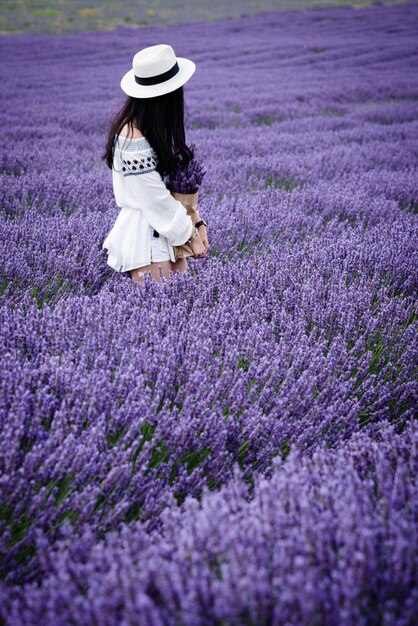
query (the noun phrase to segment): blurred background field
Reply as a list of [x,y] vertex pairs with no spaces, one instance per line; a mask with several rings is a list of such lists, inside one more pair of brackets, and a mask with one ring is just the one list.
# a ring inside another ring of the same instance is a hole
[[273,10],[283,11],[316,8],[332,6],[336,7],[349,5],[358,8],[405,3],[405,0],[230,0],[226,3],[222,0],[157,0],[151,2],[146,0],[109,0],[105,1],[95,0],[0,0],[0,34],[29,32],[33,33],[62,34],[78,31],[103,30],[113,29],[122,25],[134,27],[170,24],[185,22],[206,21],[210,22]]

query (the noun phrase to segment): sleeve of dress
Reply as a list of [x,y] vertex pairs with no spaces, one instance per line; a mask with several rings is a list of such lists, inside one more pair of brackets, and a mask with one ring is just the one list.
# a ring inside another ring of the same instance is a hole
[[146,157],[142,157],[144,163],[133,155],[129,163],[125,162],[125,169],[122,173],[126,187],[137,206],[141,208],[149,223],[156,231],[167,238],[174,245],[181,245],[187,241],[192,234],[193,228],[192,220],[183,204],[172,196],[160,174],[155,168],[155,164]]

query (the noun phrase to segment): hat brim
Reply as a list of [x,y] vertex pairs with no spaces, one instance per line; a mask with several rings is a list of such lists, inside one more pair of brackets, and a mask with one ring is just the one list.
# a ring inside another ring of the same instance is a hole
[[179,71],[174,77],[162,83],[146,86],[138,84],[135,80],[133,68],[124,75],[120,83],[122,90],[129,96],[137,98],[149,98],[165,94],[174,91],[186,83],[195,72],[196,66],[194,62],[188,59],[180,57],[175,57],[179,66]]

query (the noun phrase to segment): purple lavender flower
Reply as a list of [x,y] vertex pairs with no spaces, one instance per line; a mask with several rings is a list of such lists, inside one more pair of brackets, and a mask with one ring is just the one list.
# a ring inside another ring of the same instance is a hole
[[192,194],[197,192],[202,182],[203,177],[206,173],[203,169],[202,163],[193,157],[189,163],[185,166],[182,164],[178,164],[176,168],[170,173],[168,181],[166,185],[169,190],[174,192],[186,194]]

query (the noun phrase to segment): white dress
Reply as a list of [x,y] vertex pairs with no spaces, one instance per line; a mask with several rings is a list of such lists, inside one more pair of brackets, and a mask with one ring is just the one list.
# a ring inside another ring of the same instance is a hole
[[[169,254],[171,261],[175,261],[173,245],[182,245],[192,236],[193,222],[182,203],[174,198],[166,186],[168,175],[163,179],[156,168],[158,161],[157,155],[146,138],[133,139],[124,137],[116,137],[112,175],[114,195],[120,211],[112,228],[102,244],[102,249],[107,249],[108,253],[107,264],[119,273],[151,264],[151,247],[156,245],[155,239],[159,239],[161,248],[165,247]],[[154,229],[160,234],[160,238],[151,238]]]

